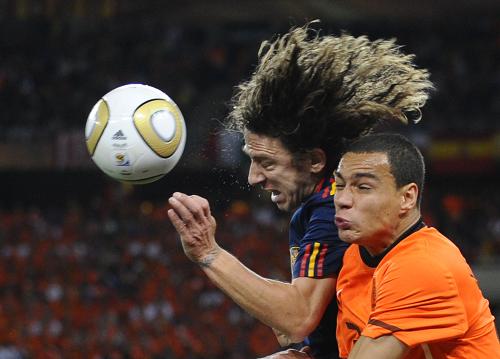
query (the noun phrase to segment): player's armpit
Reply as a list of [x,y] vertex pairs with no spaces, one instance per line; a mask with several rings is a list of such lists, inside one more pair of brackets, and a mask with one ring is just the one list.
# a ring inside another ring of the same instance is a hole
[[375,339],[364,336],[361,336],[350,353],[348,359],[399,359],[404,357],[409,352],[409,347],[392,335],[385,335]]

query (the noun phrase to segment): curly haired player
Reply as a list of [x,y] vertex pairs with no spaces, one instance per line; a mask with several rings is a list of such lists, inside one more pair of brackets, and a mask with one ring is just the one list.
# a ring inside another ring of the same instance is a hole
[[308,26],[295,28],[271,41],[263,42],[258,54],[258,65],[249,80],[240,83],[233,97],[227,127],[243,133],[245,144],[243,149],[251,161],[248,176],[248,182],[269,192],[271,200],[280,210],[292,212],[289,236],[293,280],[289,283],[263,278],[246,267],[236,258],[218,245],[215,238],[216,221],[211,215],[208,200],[176,192],[168,201],[172,207],[168,212],[171,221],[179,233],[186,255],[201,267],[208,277],[246,311],[274,329],[281,345],[305,342],[314,358],[338,358],[338,349],[334,338],[337,310],[334,297],[336,281],[347,245],[340,240],[333,220],[335,213],[333,202],[335,183],[331,176],[342,150],[347,143],[368,133],[382,121],[408,122],[420,120],[420,109],[425,103],[432,88],[428,71],[414,67],[412,55],[403,54],[393,40],[370,40],[364,37],[321,35]]

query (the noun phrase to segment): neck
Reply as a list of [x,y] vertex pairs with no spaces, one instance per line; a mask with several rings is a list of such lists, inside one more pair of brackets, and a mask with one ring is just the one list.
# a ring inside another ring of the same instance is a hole
[[415,210],[401,221],[397,229],[394,240],[391,243],[398,239],[401,236],[421,218],[421,214],[419,210]]
[[375,256],[382,253],[396,241],[421,218],[421,214],[419,210],[415,210],[410,213],[402,219],[389,236],[384,241],[378,241],[379,245],[373,246],[364,246],[371,256]]
[[329,179],[330,178],[322,176],[317,178],[312,178],[312,179],[309,183],[304,186],[304,191],[302,195],[303,200],[304,199],[315,193],[319,191],[327,185],[330,184]]

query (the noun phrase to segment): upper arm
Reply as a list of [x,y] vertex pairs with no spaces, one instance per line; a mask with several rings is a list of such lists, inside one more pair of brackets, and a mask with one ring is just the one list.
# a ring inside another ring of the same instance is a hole
[[399,359],[404,357],[409,352],[409,347],[392,335],[385,335],[375,339],[364,336],[361,336],[355,345],[348,358],[349,359]]
[[344,253],[348,246],[348,244],[340,240],[337,229],[333,221],[335,213],[333,206],[333,199],[330,203],[323,203],[313,206],[307,207],[301,215],[292,219],[292,224],[290,229],[291,243],[291,247],[296,250],[292,259],[292,274],[294,278],[300,277],[321,278],[331,276],[337,276],[340,270]]
[[316,278],[300,277],[293,280],[292,284],[296,289],[298,291],[303,303],[305,304],[305,311],[306,311],[304,327],[306,332],[304,336],[308,335],[318,324],[323,316],[324,312],[334,296],[336,285],[336,278],[332,277]]
[[308,335],[318,326],[335,294],[336,280],[345,250],[347,245],[338,238],[338,234],[333,221],[334,213],[333,200],[331,196],[324,198],[317,194],[293,216],[290,228],[290,238],[292,273],[292,284],[299,300],[295,302],[296,315],[299,322],[298,329],[295,333],[297,337],[304,337]]

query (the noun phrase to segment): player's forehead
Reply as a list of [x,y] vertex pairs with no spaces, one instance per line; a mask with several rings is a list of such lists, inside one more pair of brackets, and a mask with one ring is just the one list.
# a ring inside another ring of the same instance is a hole
[[392,174],[390,170],[390,165],[387,154],[382,152],[360,153],[347,152],[347,153],[343,155],[334,173],[336,177],[341,178],[345,180],[350,179],[356,179],[362,177],[368,177],[381,179],[388,176],[392,177]]
[[275,156],[280,155],[289,154],[289,152],[284,146],[281,140],[277,138],[265,135],[259,134],[246,130],[244,133],[244,142],[243,151],[248,155],[252,157],[255,156]]

